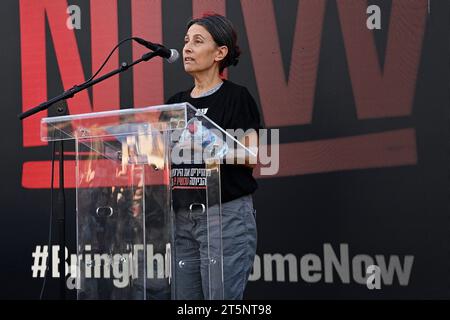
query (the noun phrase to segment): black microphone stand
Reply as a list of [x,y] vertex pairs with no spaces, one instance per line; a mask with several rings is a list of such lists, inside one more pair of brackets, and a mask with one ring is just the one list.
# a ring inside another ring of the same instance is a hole
[[[59,183],[58,206],[59,211],[57,217],[59,232],[59,253],[58,251],[59,261],[58,269],[59,271],[59,280],[60,298],[65,301],[66,297],[65,259],[65,219],[66,215],[65,204],[66,199],[64,189],[64,149],[63,140],[60,140],[59,149]],[[164,54],[159,50],[147,53],[137,60],[129,64],[123,62],[119,68],[108,73],[96,79],[84,83],[80,85],[76,85],[70,89],[55,97],[35,107],[20,114],[18,119],[22,120],[34,114],[47,109],[55,103],[71,98],[79,92],[88,88],[113,76],[127,70],[135,65],[144,61],[148,61],[154,57]],[[57,112],[63,112],[59,107]]]
[[127,70],[131,67],[141,62],[149,60],[156,56],[160,55],[159,49],[158,51],[150,52],[145,54],[139,59],[129,64],[125,62],[117,69],[110,72],[94,80],[84,83],[80,85],[76,85],[70,89],[55,97],[31,109],[24,112],[19,115],[19,119],[22,120],[38,112],[48,109],[51,105],[55,103],[72,97],[79,92],[88,88],[111,77],[119,73],[123,72]]

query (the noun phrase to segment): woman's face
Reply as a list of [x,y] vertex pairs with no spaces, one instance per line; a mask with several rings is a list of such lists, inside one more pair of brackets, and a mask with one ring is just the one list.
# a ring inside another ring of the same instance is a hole
[[183,52],[183,58],[184,68],[186,72],[191,74],[205,71],[214,67],[214,65],[219,63],[225,56],[227,52],[227,47],[225,46],[221,47],[217,46],[210,33],[202,26],[194,23],[188,30],[185,36]]

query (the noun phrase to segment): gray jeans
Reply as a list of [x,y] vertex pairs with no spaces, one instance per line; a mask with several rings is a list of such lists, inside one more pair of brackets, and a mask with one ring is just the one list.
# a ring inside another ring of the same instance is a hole
[[[214,208],[210,208],[209,221],[206,221],[206,214],[194,214],[184,211],[176,213],[175,250],[176,254],[175,267],[175,281],[176,299],[195,299],[200,300],[221,297],[221,277],[223,268],[223,299],[242,299],[245,288],[253,265],[257,243],[256,216],[251,195],[248,195],[222,204],[221,232],[216,226],[220,226],[218,216],[220,215],[214,213]],[[221,250],[224,258],[211,264],[211,256],[220,256]],[[222,236],[222,250],[218,244]]]

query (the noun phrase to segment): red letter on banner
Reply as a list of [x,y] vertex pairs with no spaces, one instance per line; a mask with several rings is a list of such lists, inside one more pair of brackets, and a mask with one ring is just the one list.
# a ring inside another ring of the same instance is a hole
[[[45,15],[48,21],[64,88],[68,89],[74,85],[82,83],[85,79],[79,51],[75,36],[74,31],[67,28],[66,23],[68,16],[66,10],[68,6],[67,1],[61,0],[45,0],[41,1],[21,0],[20,5],[22,84],[22,95],[23,99],[22,110],[25,111],[48,99],[47,92],[47,86],[45,30]],[[102,61],[117,42],[117,6],[109,1],[102,0],[91,2],[92,32],[92,67],[95,71]],[[86,91],[78,93],[74,98],[68,100],[68,106],[71,114],[84,113],[115,108],[119,108],[119,81],[117,77],[96,86],[93,90],[94,103],[92,108]],[[40,119],[46,115],[42,112],[23,121],[24,147],[44,145],[39,136],[39,129]],[[107,71],[118,66],[118,57],[113,57],[109,64],[105,67]]]
[[266,126],[270,127],[307,124],[311,122],[318,65],[325,4],[324,0],[307,0],[299,1],[297,14],[288,84],[285,80],[279,41],[272,0],[262,0],[258,1],[242,0],[242,7],[258,88]]
[[367,3],[363,1],[337,1],[345,46],[349,69],[357,110],[358,119],[406,116],[411,114],[421,53],[422,43],[425,28],[427,9],[427,0],[410,0],[408,1],[393,1],[389,26],[389,33],[384,68],[380,67],[373,37],[373,31],[367,29],[366,24],[367,17],[366,13]]
[[225,16],[226,12],[226,7],[225,0],[194,0],[192,1],[193,11],[193,17],[196,18],[201,17],[203,14],[208,13],[216,13]]
[[[92,57],[92,73],[96,72],[110,52],[118,42],[118,23],[117,2],[108,0],[96,0],[91,2],[91,35]],[[117,75],[98,84],[93,87],[93,107],[95,111],[102,111],[116,109],[120,109],[120,93],[119,76]],[[118,50],[117,49],[99,75],[104,74],[118,68],[119,62]]]
[[[67,1],[53,0],[34,1],[30,0],[20,0],[20,7],[21,44],[22,82],[22,110],[25,111],[47,100],[47,89],[45,37],[45,15],[48,21],[64,88],[69,88],[84,81],[83,71],[76,41],[74,31],[67,28],[66,23],[68,16],[66,10],[68,6]],[[46,115],[42,112],[23,121],[24,147],[44,145],[39,136],[39,127],[40,119]],[[90,112],[90,104],[87,92],[82,92],[67,102],[71,113]]]
[[[163,62],[161,58],[156,58],[148,62],[137,65],[133,71],[134,103],[134,107],[141,107],[162,104],[164,100],[163,83]],[[155,0],[151,1],[145,0],[131,0],[132,12],[132,35],[156,43],[162,43],[162,8],[160,0]],[[133,59],[138,59],[149,50],[137,43],[133,43]]]

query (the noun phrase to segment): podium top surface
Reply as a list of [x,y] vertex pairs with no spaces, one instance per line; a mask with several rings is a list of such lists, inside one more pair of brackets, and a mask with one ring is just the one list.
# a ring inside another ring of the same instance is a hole
[[232,141],[239,149],[241,148],[253,154],[254,152],[245,147],[238,139],[219,126],[210,119],[201,111],[197,109],[187,102],[182,103],[152,106],[140,108],[115,110],[55,117],[46,117],[41,120],[41,141],[79,140],[96,139],[109,137],[113,137],[119,140],[128,136],[146,135],[156,131],[160,132],[187,129],[192,131],[192,127],[199,127],[215,131],[217,140]]
[[41,139],[44,141],[52,141],[82,139],[97,138],[115,135],[136,135],[141,134],[155,130],[161,131],[172,130],[176,128],[183,128],[186,124],[188,117],[193,116],[198,112],[193,106],[188,103],[181,103],[177,104],[153,106],[141,108],[116,110],[54,117],[49,117],[41,119]]

